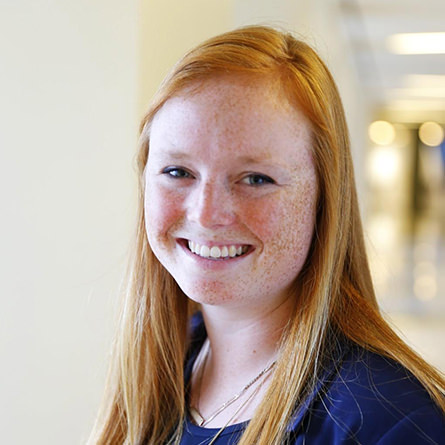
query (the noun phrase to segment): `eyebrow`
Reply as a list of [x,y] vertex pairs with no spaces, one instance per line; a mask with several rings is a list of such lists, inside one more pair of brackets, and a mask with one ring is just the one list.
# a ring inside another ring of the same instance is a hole
[[167,149],[160,152],[160,155],[170,156],[179,159],[191,159],[191,157],[187,152],[179,151],[171,151]]
[[244,155],[237,158],[239,160],[243,162],[248,163],[255,164],[263,162],[263,161],[267,161],[271,160],[271,155],[269,154],[261,154],[262,158],[261,160],[254,158],[256,157],[248,156]]
[[[235,158],[238,160],[245,163],[254,164],[259,164],[265,161],[269,161],[271,158],[271,154],[262,154],[262,159],[259,159],[252,156],[243,155]],[[193,157],[186,152],[182,151],[169,151],[168,149],[159,153],[162,155],[170,156],[177,159],[181,159],[188,160]]]

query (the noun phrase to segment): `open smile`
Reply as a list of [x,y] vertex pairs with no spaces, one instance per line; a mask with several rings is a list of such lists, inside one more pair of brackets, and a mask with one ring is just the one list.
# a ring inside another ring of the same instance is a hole
[[203,258],[214,260],[225,260],[245,255],[249,251],[252,246],[244,244],[213,245],[208,245],[200,244],[196,242],[189,240],[185,240],[185,244],[191,252]]

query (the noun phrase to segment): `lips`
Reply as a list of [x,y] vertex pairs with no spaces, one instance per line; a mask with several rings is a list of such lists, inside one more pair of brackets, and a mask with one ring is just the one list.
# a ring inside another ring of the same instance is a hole
[[238,244],[218,245],[219,246],[213,245],[214,246],[201,244],[187,239],[187,246],[191,252],[201,257],[211,259],[228,259],[238,257],[244,255],[249,249],[249,245]]

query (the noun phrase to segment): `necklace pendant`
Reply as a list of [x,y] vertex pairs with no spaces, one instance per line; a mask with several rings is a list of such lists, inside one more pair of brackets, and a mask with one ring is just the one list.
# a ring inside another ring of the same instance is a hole
[[194,422],[200,427],[204,425],[205,421],[205,420],[203,417],[196,408],[192,407],[190,407],[189,410],[189,412]]

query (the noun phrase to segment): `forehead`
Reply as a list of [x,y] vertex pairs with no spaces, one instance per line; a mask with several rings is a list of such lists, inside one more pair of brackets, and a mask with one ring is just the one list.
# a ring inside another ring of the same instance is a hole
[[150,134],[150,147],[159,143],[165,144],[166,138],[169,143],[182,149],[187,149],[187,144],[200,145],[224,147],[226,150],[235,149],[245,152],[260,152],[266,157],[276,150],[298,146],[311,146],[311,124],[300,110],[289,102],[279,81],[272,76],[228,75],[204,80],[196,83],[169,99],[153,118]]
[[191,99],[197,98],[201,101],[205,101],[220,106],[242,106],[251,101],[258,102],[266,102],[271,106],[279,106],[288,105],[288,101],[280,82],[277,76],[267,75],[235,74],[219,75],[203,79],[195,82],[186,88],[179,92],[174,96]]

